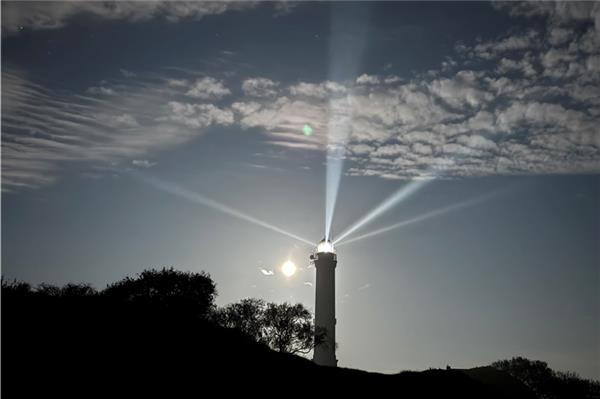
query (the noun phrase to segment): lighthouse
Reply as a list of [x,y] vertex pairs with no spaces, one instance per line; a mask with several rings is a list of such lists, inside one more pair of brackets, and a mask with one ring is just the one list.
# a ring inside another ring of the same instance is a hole
[[336,323],[335,312],[335,270],[337,263],[337,257],[332,242],[324,239],[317,245],[316,252],[310,257],[314,262],[316,270],[315,311],[315,325],[316,331],[321,331],[325,333],[324,339],[315,347],[313,361],[320,365],[337,367],[337,362],[335,351],[336,347],[335,334],[335,327]]

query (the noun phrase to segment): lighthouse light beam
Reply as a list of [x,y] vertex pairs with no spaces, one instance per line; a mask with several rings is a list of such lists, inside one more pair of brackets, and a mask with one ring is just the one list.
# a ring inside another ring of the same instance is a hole
[[415,180],[405,185],[399,189],[360,219],[353,225],[341,234],[333,243],[336,244],[343,241],[348,236],[377,218],[400,202],[409,197],[419,190],[429,182],[429,180]]
[[438,209],[428,212],[406,220],[372,231],[364,234],[338,243],[337,246],[346,245],[361,240],[385,233],[390,231],[423,221],[465,208],[477,205],[494,197],[500,193],[499,190],[473,198]]
[[294,239],[304,243],[310,246],[314,246],[314,243],[308,240],[290,232],[254,217],[246,214],[236,209],[213,200],[195,192],[191,191],[176,184],[168,182],[152,177],[133,174],[137,179],[153,187],[162,191],[187,200],[194,203],[206,206],[223,213],[251,223]]

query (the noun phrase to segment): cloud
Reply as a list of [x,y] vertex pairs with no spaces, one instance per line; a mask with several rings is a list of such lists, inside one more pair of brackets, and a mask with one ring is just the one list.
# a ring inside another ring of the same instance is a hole
[[370,282],[365,284],[357,288],[358,291],[363,291],[370,288],[371,286]]
[[546,17],[549,25],[553,26],[557,25],[562,26],[587,21],[596,21],[598,17],[599,8],[597,4],[593,2],[564,2],[497,2],[493,6],[501,10],[508,10],[509,14],[513,16],[536,17]]
[[114,89],[108,87],[100,86],[92,86],[87,89],[87,92],[91,94],[101,95],[105,95],[110,96],[115,94],[115,93]]
[[[165,80],[161,83],[139,80],[120,86],[119,95],[109,97],[101,91],[70,92],[65,90],[56,91],[32,81],[22,71],[6,68],[2,71],[2,191],[13,191],[23,188],[35,188],[54,183],[65,169],[79,168],[83,174],[90,170],[113,170],[120,162],[141,167],[151,165],[144,161],[148,155],[158,150],[174,147],[199,136],[204,128],[216,124],[228,124],[233,122],[233,111],[208,104],[189,105],[185,103],[170,104],[169,99],[174,95]],[[106,87],[113,87],[113,83],[107,82]]]
[[129,71],[125,69],[120,69],[120,73],[126,78],[132,78],[137,76],[137,74],[133,72]]
[[245,94],[252,97],[271,97],[277,95],[277,88],[279,85],[279,83],[266,78],[252,78],[248,79],[245,79],[242,84],[242,89]]
[[380,81],[379,77],[373,75],[363,74],[356,79],[356,84],[361,85],[375,85],[380,83]]
[[297,7],[300,3],[296,1],[290,0],[279,0],[272,3],[275,11],[274,16],[278,16],[276,17],[287,15],[291,13],[293,9]]
[[205,78],[198,79],[190,89],[185,94],[190,97],[203,99],[207,100],[212,99],[219,99],[227,95],[231,94],[231,91],[225,86],[223,81],[210,77],[203,77]]
[[431,93],[437,96],[443,101],[454,108],[461,108],[465,105],[472,107],[479,107],[492,100],[494,95],[483,89],[479,73],[469,70],[459,71],[453,78],[443,78],[433,80],[429,85],[429,89]]
[[258,111],[262,106],[260,103],[252,101],[248,102],[234,102],[231,107],[235,112],[243,117],[248,116]]
[[[205,71],[173,70],[158,79],[146,79],[142,73],[117,81],[102,81],[82,93],[56,92],[27,78],[24,74],[8,69],[3,72],[2,115],[3,188],[36,187],[55,182],[66,162],[81,162],[104,166],[123,161],[152,159],[152,152],[184,143],[197,137],[206,129],[216,125],[259,130],[266,145],[293,151],[324,152],[333,145],[344,147],[346,174],[353,176],[376,176],[389,179],[425,179],[434,176],[448,178],[491,175],[589,173],[600,173],[600,137],[598,130],[600,115],[600,6],[590,2],[582,6],[553,3],[494,3],[499,10],[523,18],[534,16],[546,19],[535,31],[514,29],[499,38],[460,44],[436,71],[401,78],[383,75],[362,75],[346,81],[277,82],[266,76],[241,78],[243,95],[235,97],[228,88],[241,83],[231,78],[221,80],[203,75]],[[304,124],[312,126],[311,135],[303,134]]]
[[[325,151],[334,131],[347,129],[351,133],[346,143],[349,175],[410,179],[428,178],[432,176],[453,177],[479,176],[494,174],[589,173],[600,170],[600,149],[597,131],[600,97],[588,88],[590,82],[597,86],[600,80],[587,73],[584,85],[580,75],[571,77],[567,85],[546,80],[542,72],[543,53],[526,52],[500,58],[496,70],[485,68],[460,69],[462,63],[468,63],[470,58],[457,58],[453,68],[459,71],[420,76],[409,81],[388,83],[381,79],[367,89],[361,84],[352,85],[330,82],[296,82],[288,88],[288,95],[248,102],[237,102],[232,105],[238,123],[245,128],[250,127],[263,129],[271,138],[267,143],[292,149]],[[504,49],[524,48],[524,41],[505,39]],[[309,137],[299,134],[304,123],[310,123],[315,133]],[[586,62],[597,68],[595,58],[587,57]],[[514,76],[497,76],[511,71],[519,72]],[[566,95],[579,104],[563,102]],[[537,37],[530,33],[523,38]]]
[[539,33],[534,30],[525,31],[527,32],[510,35],[498,40],[488,41],[479,43],[472,48],[469,55],[485,59],[492,59],[497,58],[506,53],[511,52],[528,50],[537,47],[540,42],[536,40]]
[[228,125],[232,124],[234,120],[232,111],[227,109],[222,109],[211,104],[193,104],[172,101],[168,103],[172,113],[169,116],[161,118],[160,120],[168,120],[174,122],[193,128],[205,128],[213,124]]
[[76,17],[83,14],[94,16],[98,19],[113,20],[119,20],[137,23],[157,19],[163,19],[169,22],[174,23],[184,19],[193,19],[197,20],[210,15],[218,15],[230,11],[239,11],[255,7],[259,4],[254,1],[235,2],[223,1],[202,2],[194,1],[184,1],[180,2],[164,1],[139,2],[135,1],[115,1],[97,2],[76,1],[72,2],[7,2],[2,4],[2,29],[4,34],[15,34],[23,29],[40,30],[58,29],[65,26]]
[[167,79],[167,82],[169,86],[174,87],[185,87],[189,84],[187,80],[183,79]]
[[98,113],[93,116],[95,120],[100,123],[104,126],[124,130],[124,131],[129,130],[140,127],[140,125],[136,118],[132,115],[127,113],[120,114],[116,113],[99,111]]
[[274,275],[274,271],[272,270],[268,270],[263,268],[259,268],[260,272],[265,276],[272,276]]
[[461,135],[456,138],[456,142],[461,144],[472,149],[477,149],[487,151],[493,151],[498,149],[497,144],[493,141],[485,138],[485,137],[478,135]]
[[326,81],[324,82],[318,83],[300,82],[297,84],[290,86],[289,90],[292,96],[305,97],[311,97],[321,99],[327,98],[331,96],[342,95],[346,92],[346,87],[341,84],[331,81]]
[[[326,138],[325,134],[327,123],[327,115],[320,102],[295,99],[283,96],[276,99],[272,99],[261,103],[253,102],[235,103],[231,106],[236,112],[237,116],[236,120],[242,128],[260,128],[268,132],[272,142],[290,148],[324,148]],[[305,124],[310,124],[313,130],[313,134],[309,136],[303,134],[302,129]]]
[[149,161],[150,160],[132,160],[132,163],[134,166],[146,168],[150,168],[156,165],[157,163]]
[[515,71],[522,73],[525,77],[531,77],[537,74],[537,72],[531,61],[526,59],[517,60],[505,58],[502,58],[499,62],[496,70],[498,74],[503,75]]
[[[571,3],[508,3],[500,6],[519,16],[549,16],[546,31],[514,31],[495,40],[459,45],[452,65],[442,65],[442,70],[422,75],[394,87],[381,81],[367,92],[354,90],[351,102],[359,106],[353,108],[352,136],[348,143],[350,166],[347,174],[391,178],[422,178],[429,174],[458,177],[497,174],[596,173],[600,170],[600,138],[597,127],[600,114],[600,53],[598,29],[600,25],[600,7],[590,4],[580,7]],[[490,70],[490,60],[497,65]]]

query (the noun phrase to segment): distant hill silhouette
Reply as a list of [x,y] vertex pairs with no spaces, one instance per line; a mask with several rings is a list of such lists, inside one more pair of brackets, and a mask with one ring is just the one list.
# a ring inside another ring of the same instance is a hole
[[208,275],[187,275],[186,280],[205,285],[199,290],[185,291],[210,296],[208,301],[202,299],[200,308],[192,306],[194,295],[178,298],[178,282],[162,288],[167,291],[159,294],[152,285],[143,287],[152,300],[131,294],[123,283],[115,285],[106,292],[97,292],[88,286],[69,285],[62,288],[43,286],[37,291],[22,283],[2,283],[2,393],[6,397],[73,397],[84,398],[89,396],[138,397],[160,394],[170,397],[200,397],[210,394],[218,397],[239,394],[250,396],[318,396],[316,392],[325,392],[408,398],[535,398],[534,393],[507,373],[489,368],[465,370],[431,370],[388,375],[344,368],[331,368],[319,366],[302,357],[274,351],[237,330],[216,326],[208,316],[215,306],[211,303],[216,291]]

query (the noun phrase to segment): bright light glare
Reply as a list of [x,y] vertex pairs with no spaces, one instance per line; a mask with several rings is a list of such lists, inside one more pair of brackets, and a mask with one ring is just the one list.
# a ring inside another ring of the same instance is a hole
[[396,229],[432,218],[443,214],[461,209],[467,207],[475,205],[488,199],[497,194],[497,192],[493,192],[488,194],[484,195],[445,207],[428,212],[407,220],[385,227],[376,230],[339,243],[336,245],[345,245],[360,240],[378,235]]
[[153,177],[144,176],[137,174],[131,174],[136,178],[160,190],[185,199],[189,201],[207,206],[213,209],[246,221],[284,235],[302,242],[312,247],[315,244],[308,240],[286,231],[278,227],[248,215],[242,212],[196,193],[179,186],[173,183],[163,181]]
[[406,184],[364,216],[357,222],[340,235],[334,242],[334,244],[340,242],[345,238],[357,230],[375,219],[401,201],[407,198],[421,188],[431,180],[416,180]]
[[331,253],[335,252],[335,250],[333,244],[329,241],[323,240],[318,244],[317,249],[317,253]]
[[287,277],[291,277],[292,276],[296,273],[297,269],[296,265],[290,260],[288,260],[282,265],[281,270],[283,274]]

